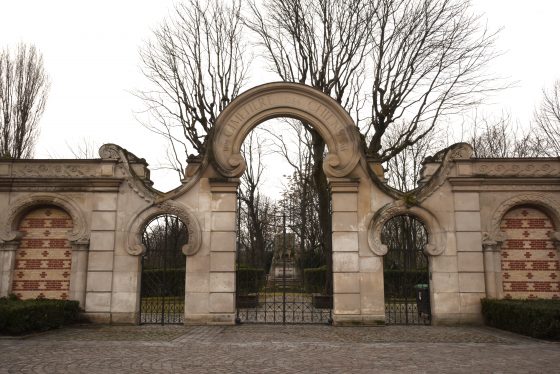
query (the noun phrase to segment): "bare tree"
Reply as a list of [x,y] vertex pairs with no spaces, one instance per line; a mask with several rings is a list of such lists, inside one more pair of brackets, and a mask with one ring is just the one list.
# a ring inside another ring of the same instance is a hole
[[50,85],[43,64],[42,56],[33,45],[19,44],[13,57],[8,49],[0,52],[0,158],[12,158],[16,159],[32,157],[33,150],[38,130],[38,122],[44,111]]
[[[446,131],[442,128],[425,137],[420,139],[412,145],[405,148],[399,153],[385,163],[387,182],[392,187],[404,192],[410,191],[417,187],[417,180],[420,174],[423,164],[424,159],[430,155],[447,146]],[[397,124],[389,129],[385,135],[385,141],[391,144],[407,129],[402,129],[403,124]]]
[[545,152],[547,156],[560,156],[560,80],[557,80],[550,91],[543,90],[543,100],[539,108],[535,111],[534,122],[538,131],[538,135],[546,144],[546,150]]
[[[473,14],[469,0],[379,0],[370,24],[372,39],[371,65],[367,68],[373,75],[370,91],[371,99],[371,119],[364,132],[368,141],[367,152],[382,162],[387,161],[432,132],[439,120],[480,102],[484,94],[499,88],[495,79],[484,71],[489,61],[496,57],[494,46],[496,34],[487,31],[478,15]],[[384,142],[384,136],[389,128],[400,123],[401,135],[393,138],[391,142]]]
[[235,0],[227,5],[221,0],[189,0],[175,6],[173,15],[154,32],[153,40],[147,42],[140,53],[143,65],[142,72],[151,84],[151,88],[138,92],[137,96],[144,101],[149,120],[143,122],[144,126],[167,139],[169,143],[169,158],[170,167],[178,171],[182,178],[184,174],[184,161],[190,152],[205,153],[208,133],[214,124],[218,115],[238,94],[245,81],[247,70],[247,59],[243,37],[240,10],[240,0]]
[[[360,95],[360,89],[363,82],[364,62],[368,53],[368,44],[370,30],[367,26],[371,11],[369,1],[353,0],[338,1],[330,0],[266,0],[259,6],[254,2],[250,2],[252,14],[246,21],[249,27],[257,34],[271,68],[284,81],[307,84],[332,97],[354,114],[356,121],[359,121],[359,110],[363,104]],[[324,235],[322,239],[326,253],[330,253],[332,249],[332,226],[330,214],[330,197],[327,179],[322,168],[322,161],[326,151],[324,139],[308,124],[303,123],[311,135],[312,175],[315,189],[318,196],[318,207],[320,223]],[[329,262],[329,269],[331,256],[327,255]]]
[[261,268],[266,266],[269,259],[265,257],[266,245],[266,241],[270,242],[272,233],[270,224],[272,219],[271,215],[274,208],[274,205],[270,199],[260,191],[259,185],[262,181],[264,169],[263,158],[266,154],[266,143],[253,130],[248,136],[243,145],[242,150],[247,160],[247,168],[241,179],[241,184],[239,189],[240,211],[240,226],[238,234],[245,258],[241,258],[240,262]]
[[473,146],[474,156],[478,158],[535,157],[544,156],[546,149],[546,143],[541,140],[531,129],[524,130],[517,125],[512,124],[510,113],[503,113],[498,117],[490,117],[476,113],[470,126],[472,130],[472,134],[467,141]]

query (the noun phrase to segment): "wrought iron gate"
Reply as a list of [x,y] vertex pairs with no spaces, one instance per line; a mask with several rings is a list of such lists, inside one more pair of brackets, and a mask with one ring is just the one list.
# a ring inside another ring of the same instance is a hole
[[382,242],[388,246],[388,251],[384,258],[384,287],[386,324],[418,324],[422,325],[431,323],[428,258],[423,251],[427,241],[427,233],[422,223],[413,216],[398,216],[387,221],[382,232]]
[[186,259],[181,249],[188,239],[185,224],[175,215],[160,215],[152,220],[147,226],[141,239],[147,250],[142,257],[140,313],[140,323],[147,324],[182,324],[184,319],[185,271]]
[[327,268],[326,261],[319,256],[317,261],[303,261],[303,258],[314,257],[305,251],[313,250],[304,247],[294,231],[294,222],[285,214],[271,216],[268,224],[271,235],[264,243],[263,254],[256,254],[240,242],[239,237],[243,234],[238,226],[237,257],[236,307],[238,323],[257,323],[290,324],[310,323],[323,324],[331,323],[332,293],[329,282],[332,278],[332,272]]

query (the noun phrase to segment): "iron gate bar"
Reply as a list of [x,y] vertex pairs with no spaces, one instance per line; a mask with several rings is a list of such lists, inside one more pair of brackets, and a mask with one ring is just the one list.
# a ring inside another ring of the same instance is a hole
[[[287,230],[294,226],[288,225],[288,215],[284,212],[280,215],[273,215],[271,226],[276,238],[271,242],[273,259],[269,269],[260,265],[250,269],[240,259],[244,258],[243,248],[240,242],[240,204],[238,200],[238,240],[237,247],[238,253],[236,306],[236,322],[241,323],[278,323],[283,324],[331,323],[332,307],[314,306],[315,297],[306,290],[303,271],[295,260],[296,236]],[[264,274],[259,284],[259,276],[254,274]],[[248,274],[254,271],[252,279]],[[333,295],[326,295],[332,299]]]
[[[387,221],[383,228],[382,239],[388,246],[388,252],[384,259],[385,311],[387,324],[412,324],[427,325],[431,324],[431,316],[429,304],[429,280],[428,259],[423,250],[427,242],[427,233],[422,223],[413,216],[397,216]],[[428,313],[423,313],[425,307]]]
[[146,226],[142,239],[147,250],[142,257],[141,287],[140,298],[140,323],[147,324],[182,324],[184,317],[184,304],[185,258],[180,248],[188,241],[186,226],[177,216],[164,214],[156,217]]

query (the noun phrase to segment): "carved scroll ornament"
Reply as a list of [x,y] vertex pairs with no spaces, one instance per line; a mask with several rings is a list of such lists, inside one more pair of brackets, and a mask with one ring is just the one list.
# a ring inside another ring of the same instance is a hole
[[202,235],[200,226],[196,218],[187,207],[180,203],[168,199],[167,201],[154,205],[137,214],[128,226],[127,251],[129,254],[137,256],[145,253],[146,249],[141,239],[143,231],[152,219],[159,215],[166,214],[176,215],[185,225],[187,229],[188,241],[182,248],[183,254],[190,256],[196,254],[200,249],[202,242]]
[[370,248],[373,253],[379,256],[383,256],[387,254],[389,248],[381,241],[381,232],[386,222],[392,218],[401,215],[409,215],[417,217],[423,223],[428,235],[428,242],[424,248],[425,255],[436,256],[441,255],[445,250],[445,234],[435,217],[426,210],[417,206],[409,207],[402,201],[397,201],[386,205],[377,211],[370,222],[368,230],[368,243]]
[[289,117],[298,119],[311,125],[324,139],[329,151],[323,163],[323,168],[328,177],[345,177],[355,168],[361,157],[360,153],[359,136],[351,118],[345,110],[330,97],[311,87],[299,84],[282,82],[266,84],[252,89],[237,97],[218,117],[212,142],[212,150],[216,168],[225,177],[239,177],[244,172],[246,165],[240,150],[243,142],[248,133],[257,125],[269,119],[280,117]]

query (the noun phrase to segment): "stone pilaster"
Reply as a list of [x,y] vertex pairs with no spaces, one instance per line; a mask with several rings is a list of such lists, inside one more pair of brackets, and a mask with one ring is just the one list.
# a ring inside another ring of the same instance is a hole
[[209,318],[207,322],[211,324],[235,324],[235,295],[236,275],[235,271],[236,253],[236,223],[237,189],[240,180],[234,177],[229,179],[210,179],[211,203],[209,278],[208,288],[209,292],[208,301]]
[[[358,218],[358,196],[359,180],[343,178],[331,178],[330,183],[332,198],[332,228],[333,294],[333,322],[338,325],[351,324],[360,324],[364,323],[362,312],[362,302],[369,304],[375,303],[374,299],[368,298],[368,290],[361,288],[364,282],[368,283],[376,277],[376,273],[367,273],[367,280],[360,271],[359,231]],[[364,296],[368,300],[361,300]],[[383,280],[381,272],[381,285]]]
[[14,269],[15,264],[16,252],[19,247],[20,242],[18,239],[13,241],[1,242],[0,245],[0,297],[6,297],[10,293],[13,281],[13,277]]
[[69,292],[70,299],[79,301],[80,307],[85,309],[85,300],[87,280],[88,258],[89,240],[78,240],[69,242],[72,248],[72,262],[70,280],[70,288]]

